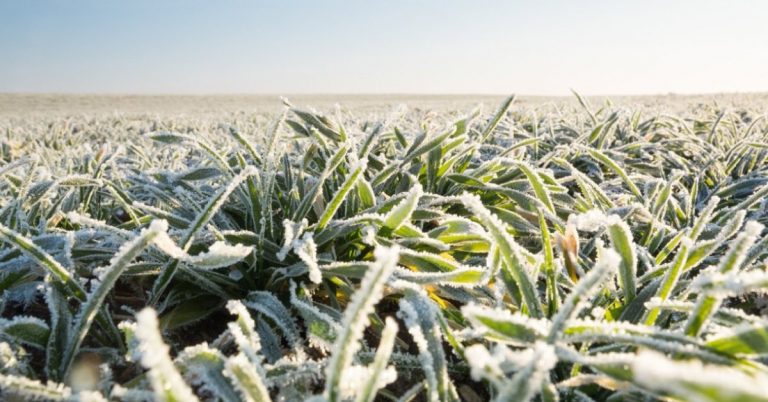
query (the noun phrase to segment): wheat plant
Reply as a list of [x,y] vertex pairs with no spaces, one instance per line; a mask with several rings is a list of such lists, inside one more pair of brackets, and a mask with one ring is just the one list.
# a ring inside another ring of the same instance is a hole
[[768,235],[768,124],[758,112],[706,104],[666,113],[659,109],[619,107],[607,102],[597,109],[577,95],[577,104],[545,107],[517,106],[511,96],[492,112],[408,109],[365,111],[339,108],[323,113],[286,104],[283,113],[224,116],[219,120],[109,117],[5,122],[0,158],[0,396],[3,400],[132,401],[483,401],[601,401],[605,400],[768,401],[768,301]]

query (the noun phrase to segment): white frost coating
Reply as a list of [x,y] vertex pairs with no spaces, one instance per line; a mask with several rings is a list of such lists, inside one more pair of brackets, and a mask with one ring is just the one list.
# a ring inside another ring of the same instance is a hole
[[261,376],[256,369],[243,354],[238,354],[227,359],[225,363],[223,374],[230,378],[242,396],[244,401],[251,402],[261,402],[270,401],[269,392]]
[[567,324],[568,321],[572,319],[583,309],[587,302],[597,291],[601,283],[610,273],[614,272],[618,269],[621,259],[617,253],[611,249],[602,249],[595,265],[589,273],[578,282],[576,286],[566,299],[561,308],[552,320],[552,328],[549,335],[550,340],[556,339]]
[[584,355],[569,347],[559,345],[555,352],[559,361],[578,363],[585,365],[599,366],[600,365],[629,365],[632,360],[637,356],[633,353],[603,353],[592,355]]
[[505,345],[499,344],[494,345],[490,352],[493,357],[500,363],[500,366],[504,372],[510,372],[522,370],[526,366],[535,358],[537,346],[541,346],[544,342],[538,341],[533,346],[523,349],[516,349],[514,350]]
[[351,364],[356,353],[360,348],[360,339],[365,328],[369,324],[368,316],[373,310],[375,305],[382,297],[384,285],[397,264],[399,257],[399,250],[396,246],[392,248],[378,247],[374,250],[375,263],[366,273],[358,289],[352,297],[344,312],[342,328],[334,343],[334,352],[326,369],[326,386],[324,395],[331,399],[338,399],[339,387],[345,371]]
[[744,226],[743,230],[733,241],[731,246],[725,256],[721,261],[718,270],[722,272],[725,272],[732,269],[739,269],[747,257],[748,251],[757,240],[758,237],[764,228],[763,225],[755,221],[748,221]]
[[129,238],[133,235],[131,232],[108,224],[104,221],[94,219],[78,213],[74,211],[71,211],[66,214],[67,220],[77,225],[91,227],[101,229],[112,234],[115,234],[124,238]]
[[[475,235],[485,240],[490,242],[491,239],[486,230],[479,224],[467,218],[449,213],[443,213],[441,218],[438,219],[438,227],[453,226],[453,227],[460,226],[461,228],[460,236]],[[443,238],[443,233],[438,234],[438,238]]]
[[480,381],[487,378],[493,382],[498,388],[499,384],[497,378],[504,375],[499,363],[483,344],[475,344],[468,347],[464,350],[465,357],[470,366],[470,373],[473,380]]
[[160,219],[154,219],[150,224],[148,228],[142,230],[138,236],[120,246],[118,251],[110,260],[108,266],[99,269],[100,273],[98,277],[99,281],[103,281],[106,274],[108,274],[108,268],[113,268],[119,265],[128,264],[130,261],[120,261],[126,258],[125,255],[135,248],[139,244],[143,241],[146,235],[151,234],[154,238],[156,240],[164,236],[167,237],[168,224],[167,221]]
[[247,256],[253,251],[253,247],[240,244],[231,245],[221,241],[217,241],[210,246],[208,251],[194,256],[191,256],[174,242],[166,232],[163,232],[154,239],[153,244],[160,250],[173,258],[198,267],[208,269],[212,269],[230,266],[240,261]]
[[0,390],[7,391],[12,394],[18,395],[28,400],[59,400],[70,397],[72,393],[70,389],[62,384],[50,382],[45,384],[39,381],[29,379],[25,377],[13,375],[0,374]]
[[397,379],[397,370],[392,366],[387,366],[391,357],[399,327],[393,318],[387,317],[385,320],[385,325],[381,333],[379,344],[372,362],[367,368],[369,373],[362,386],[358,386],[358,394],[354,402],[373,402],[373,401],[378,390],[393,382]]
[[591,315],[593,319],[600,321],[604,320],[606,311],[605,309],[599,306],[595,306],[590,312],[590,316]]
[[768,272],[756,269],[744,272],[732,272],[728,273],[712,272],[703,273],[696,277],[691,283],[691,289],[702,291],[708,294],[720,296],[724,297],[740,295],[751,292],[765,293],[768,292]]
[[569,324],[568,329],[570,333],[562,338],[561,344],[604,342],[611,344],[625,344],[648,347],[655,350],[666,351],[670,353],[683,353],[690,356],[694,355],[714,361],[720,361],[725,360],[720,357],[701,350],[697,339],[679,333],[648,326],[619,322],[612,323],[594,322],[579,320],[572,320]]
[[405,280],[399,279],[393,275],[387,283],[387,286],[393,289],[404,292],[408,290],[419,293],[424,291],[422,287],[415,283]]
[[[62,283],[67,283],[72,281],[72,274],[65,267],[32,241],[14,230],[8,228],[0,222],[0,239],[16,246],[25,254],[52,274]],[[22,223],[25,219],[22,216]]]
[[184,240],[182,246],[186,249],[192,241],[196,231],[200,228],[204,227],[221,207],[227,199],[230,194],[244,181],[249,177],[258,173],[258,170],[252,166],[248,166],[240,172],[237,176],[232,179],[228,185],[211,198],[202,211],[194,220],[193,224],[185,231],[182,237]]
[[[352,400],[359,392],[361,387],[369,378],[372,374],[371,368],[367,366],[353,365],[345,370],[342,376],[340,386],[341,400]],[[381,372],[376,381],[376,389],[379,389],[393,382],[397,379],[397,373],[393,367],[389,366]]]
[[439,266],[441,270],[451,272],[459,269],[470,268],[470,267],[459,263],[452,259],[447,258],[441,255],[429,252],[421,251],[416,251],[409,249],[401,249],[400,254],[415,258],[424,260],[435,265]]
[[255,323],[245,305],[241,301],[237,300],[229,300],[226,305],[227,310],[232,314],[238,316],[238,321],[247,328],[255,328]]
[[371,246],[376,246],[378,243],[376,237],[378,230],[372,225],[365,225],[361,231],[362,237],[361,239],[364,244]]
[[0,318],[0,332],[4,331],[9,327],[20,324],[24,324],[35,325],[44,328],[48,329],[48,324],[44,321],[36,317],[32,316],[17,315],[10,319]]
[[177,220],[183,222],[190,222],[187,218],[169,212],[153,206],[148,205],[139,201],[133,201],[131,205],[135,208],[147,211],[159,217],[164,217],[168,219]]
[[305,218],[297,224],[287,219],[283,221],[284,231],[284,242],[282,248],[276,255],[278,260],[282,261],[286,258],[289,251],[293,250],[296,254],[308,267],[310,281],[317,284],[322,282],[322,273],[319,267],[317,259],[317,248],[313,238],[314,232],[309,232],[303,233],[309,223]]
[[322,282],[322,273],[319,267],[317,259],[317,248],[313,238],[314,233],[308,232],[302,236],[301,240],[294,241],[294,251],[299,257],[308,267],[310,281],[317,284]]
[[[474,345],[466,349],[465,354],[470,365],[472,378],[476,380],[485,379],[489,380],[498,390],[497,400],[501,401],[510,400],[528,401],[540,391],[540,385],[548,373],[556,364],[558,360],[554,347],[544,342],[538,341],[530,348],[520,351],[513,352],[508,347],[499,347],[495,348],[492,355],[484,346]],[[517,371],[510,380],[506,375],[506,371]]]
[[[630,362],[635,381],[641,385],[650,389],[670,393],[680,398],[694,402],[705,402],[717,400],[741,400],[742,398],[753,397],[757,400],[762,400],[765,396],[764,392],[768,387],[768,377],[764,374],[758,374],[751,376],[730,368],[704,365],[698,361],[681,362],[670,359],[659,353],[651,351],[642,351]],[[717,390],[714,396],[709,390]]]
[[74,271],[75,267],[74,261],[72,257],[72,252],[75,242],[75,232],[67,232],[63,239],[63,244],[61,254],[62,258],[64,261],[65,266]]
[[658,297],[653,297],[647,302],[643,305],[648,309],[655,308],[663,309],[673,311],[685,312],[689,312],[694,309],[695,304],[691,302],[676,300],[663,300]]
[[[768,322],[764,321],[757,321],[759,322],[745,323],[732,327],[723,328],[722,330],[705,339],[707,343],[713,341],[724,338],[730,338],[741,337],[741,335],[756,331],[761,333],[760,337],[768,326]],[[743,342],[750,342],[748,339]]]
[[107,402],[107,399],[98,391],[79,391],[76,397],[78,402]]
[[[300,299],[296,294],[296,284],[292,280],[290,284],[291,303],[307,321],[306,316],[310,316],[314,319],[321,321],[328,325],[335,334],[339,334],[342,330],[341,325],[333,318],[310,303]],[[312,346],[324,351],[330,350],[332,346],[327,340],[318,337],[310,331],[308,331],[309,342]]]
[[544,314],[530,275],[530,266],[525,265],[530,262],[520,245],[516,243],[507,230],[507,226],[503,221],[484,206],[479,196],[464,192],[458,199],[477,217],[490,233],[495,240],[503,263],[515,279],[521,291],[523,302],[528,309],[531,316],[540,317]]
[[474,328],[482,329],[487,332],[494,331],[481,322],[481,317],[487,317],[497,322],[505,322],[517,326],[522,326],[532,331],[538,336],[544,337],[550,330],[551,326],[549,320],[532,318],[518,313],[511,313],[507,308],[491,308],[474,304],[468,304],[461,309],[463,315],[472,323]]
[[384,220],[384,215],[376,213],[363,213],[352,217],[341,219],[334,219],[333,221],[335,225],[344,226],[365,223],[369,223],[382,224]]
[[308,226],[308,221],[305,219],[299,222],[293,222],[288,219],[283,220],[284,234],[284,241],[281,249],[277,254],[278,261],[283,261],[287,256],[288,252],[294,247],[293,244]]
[[158,399],[165,402],[170,394],[174,400],[197,401],[198,399],[180,375],[169,356],[169,348],[163,341],[159,329],[159,323],[155,311],[150,308],[145,308],[136,315],[137,322],[134,329],[138,344],[138,352],[140,356],[142,365],[149,370],[148,377]]
[[419,198],[423,195],[423,190],[421,184],[417,182],[413,187],[406,195],[404,199],[390,210],[384,217],[384,226],[393,230],[395,230],[410,219],[411,215],[418,205]]
[[399,240],[399,244],[407,247],[418,248],[421,246],[427,246],[439,251],[447,251],[451,250],[449,245],[440,240],[424,236],[420,237],[406,237]]
[[247,256],[253,251],[253,247],[240,244],[231,245],[221,241],[217,241],[209,247],[207,252],[190,257],[188,262],[197,266],[211,269],[229,266],[241,260]]
[[594,232],[606,226],[625,223],[619,216],[614,214],[608,215],[598,209],[592,209],[582,214],[569,216],[568,221],[569,223],[573,223],[577,229],[589,232]]
[[419,351],[419,360],[428,384],[429,394],[429,398],[431,402],[437,402],[438,396],[438,383],[437,374],[433,368],[435,363],[432,355],[429,351],[429,344],[419,323],[419,315],[412,303],[402,298],[399,303],[399,310],[397,314],[405,323],[407,329]]
[[141,389],[131,388],[127,388],[123,387],[118,384],[114,384],[110,392],[110,396],[113,400],[116,399],[120,401],[127,402],[144,402],[153,400],[153,392]]
[[18,374],[22,366],[21,362],[17,358],[15,353],[8,342],[0,342],[0,367],[3,367],[6,374]]
[[122,273],[127,269],[129,263],[141,253],[151,242],[153,238],[166,233],[168,226],[167,222],[163,220],[153,220],[148,227],[142,230],[139,235],[122,245],[117,252],[110,260],[108,266],[98,270],[99,274],[98,280],[100,283],[96,286],[83,305],[74,320],[72,331],[73,336],[67,344],[62,360],[62,373],[69,368],[97,313],[98,307],[102,304],[108,293]]
[[534,346],[531,358],[531,364],[535,365],[535,370],[538,375],[530,377],[529,382],[533,384],[539,384],[543,379],[544,375],[554,368],[558,361],[554,346],[544,342],[538,341]]
[[261,348],[260,340],[258,335],[254,329],[256,325],[250,314],[244,304],[238,300],[230,300],[227,304],[227,308],[230,313],[237,316],[237,321],[228,323],[228,328],[241,352],[245,354],[254,364],[261,362],[261,356],[258,354]]
[[346,156],[350,159],[349,168],[349,172],[353,172],[359,169],[364,172],[367,168],[368,158],[358,158],[356,152],[348,152]]
[[428,285],[439,286],[461,287],[468,288],[480,286],[486,284],[489,279],[488,270],[480,267],[474,267],[464,266],[452,271],[446,272],[423,272],[413,271],[402,268],[398,268],[393,272],[393,276],[416,283]]
[[26,164],[30,162],[36,162],[40,157],[36,154],[31,154],[33,155],[23,157],[9,163],[1,167],[0,168],[0,176],[1,176],[10,171],[18,167]]
[[751,237],[755,237],[759,236],[765,227],[764,225],[756,221],[748,221],[745,225],[742,232],[747,234],[746,235]]
[[183,377],[193,385],[199,387],[200,391],[217,393],[219,391],[216,384],[217,380],[210,374],[215,373],[219,370],[225,359],[224,354],[218,349],[210,347],[207,342],[205,342],[192,346],[188,346],[181,351],[174,360],[175,364],[184,368]]

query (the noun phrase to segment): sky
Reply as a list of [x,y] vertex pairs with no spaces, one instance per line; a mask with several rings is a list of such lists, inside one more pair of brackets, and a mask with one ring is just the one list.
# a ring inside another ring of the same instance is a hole
[[0,92],[163,94],[371,94],[493,94],[566,95],[573,89],[588,95],[742,92],[768,92],[768,0],[580,1],[404,0],[229,0],[209,1],[187,0],[0,0]]

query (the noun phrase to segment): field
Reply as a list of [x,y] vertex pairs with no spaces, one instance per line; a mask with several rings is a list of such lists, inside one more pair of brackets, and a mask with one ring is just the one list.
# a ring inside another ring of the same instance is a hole
[[421,96],[176,97],[0,95],[0,400],[247,401],[532,401],[768,401],[768,234],[768,94],[747,95],[572,98]]

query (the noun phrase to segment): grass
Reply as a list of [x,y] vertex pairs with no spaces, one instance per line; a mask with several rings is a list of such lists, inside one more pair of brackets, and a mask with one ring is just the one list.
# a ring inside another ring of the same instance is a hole
[[768,124],[749,102],[736,108],[706,102],[671,109],[656,105],[597,103],[579,96],[572,102],[533,105],[505,99],[491,112],[468,108],[329,108],[323,113],[285,103],[270,114],[224,114],[203,118],[59,117],[4,120],[0,156],[0,396],[4,398],[55,400],[222,400],[413,401],[768,400],[761,390],[768,387],[768,322],[765,317],[768,169]]

